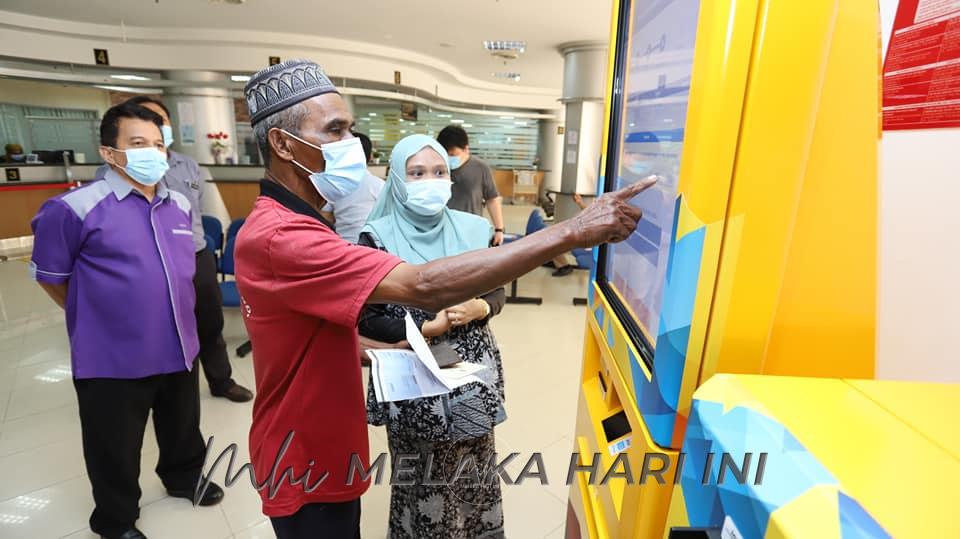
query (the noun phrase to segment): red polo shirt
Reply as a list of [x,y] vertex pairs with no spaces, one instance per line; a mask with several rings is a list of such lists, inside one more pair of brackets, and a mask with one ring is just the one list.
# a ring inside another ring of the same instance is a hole
[[[340,238],[318,212],[277,183],[261,181],[261,194],[238,236],[235,249],[236,275],[246,327],[251,341],[257,391],[249,440],[251,458],[258,484],[268,483],[261,491],[264,515],[275,517],[291,515],[306,503],[349,501],[360,497],[369,485],[355,477],[352,485],[346,484],[352,454],[358,454],[367,469],[369,462],[367,427],[356,324],[363,305],[379,283],[401,260],[381,251],[352,245]],[[289,483],[309,472],[306,485]],[[292,437],[285,451],[281,448],[292,431]],[[271,499],[271,483],[277,490]],[[329,476],[317,484],[325,472]]]

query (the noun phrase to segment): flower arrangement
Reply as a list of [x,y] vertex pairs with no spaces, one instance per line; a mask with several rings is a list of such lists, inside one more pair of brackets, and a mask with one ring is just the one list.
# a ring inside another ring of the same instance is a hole
[[211,152],[217,164],[221,164],[223,160],[223,156],[229,148],[229,146],[225,141],[229,138],[229,134],[222,132],[210,133],[206,135],[209,140],[211,140]]

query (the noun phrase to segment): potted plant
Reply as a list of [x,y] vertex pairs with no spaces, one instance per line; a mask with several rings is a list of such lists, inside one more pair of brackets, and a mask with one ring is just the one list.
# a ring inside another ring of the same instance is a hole
[[229,135],[223,132],[218,132],[214,133],[208,133],[207,137],[211,142],[211,153],[216,164],[223,164],[225,155],[229,149],[229,145],[225,142],[229,137]]

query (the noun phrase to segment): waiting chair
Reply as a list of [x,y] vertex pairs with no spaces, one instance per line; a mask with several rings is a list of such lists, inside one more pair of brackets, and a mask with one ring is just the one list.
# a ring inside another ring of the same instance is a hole
[[204,234],[206,245],[207,248],[214,252],[216,257],[216,241],[208,234]]
[[[222,277],[221,283],[219,284],[224,306],[241,308],[241,302],[240,297],[235,280],[229,281],[224,280],[226,275],[235,275],[234,252],[235,243],[237,234],[244,223],[244,219],[238,219],[231,222],[227,232],[226,239],[220,261],[220,269]],[[247,340],[235,350],[238,357],[245,357],[252,349],[251,341]]]
[[202,224],[204,232],[209,238],[208,245],[215,253],[219,253],[223,247],[224,234],[222,224],[218,218],[210,215],[202,215]]
[[224,282],[226,275],[234,275],[233,255],[232,252],[233,247],[231,245],[230,248],[231,252],[229,264],[229,271],[225,270],[224,265],[224,261],[227,245],[231,240],[231,238],[235,240],[237,234],[244,223],[244,219],[236,219],[228,226],[223,250],[219,267],[221,275],[221,281]]

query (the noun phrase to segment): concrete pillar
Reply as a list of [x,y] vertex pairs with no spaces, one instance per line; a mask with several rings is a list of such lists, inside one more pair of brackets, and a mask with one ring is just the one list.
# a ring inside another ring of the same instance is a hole
[[343,99],[348,110],[352,115],[356,116],[355,107],[355,98],[353,95],[343,94],[341,96]]
[[565,108],[557,112],[558,119],[554,120],[540,119],[538,155],[540,159],[539,168],[544,171],[543,189],[548,192],[561,192],[561,176],[563,164],[563,154],[564,136],[562,132],[564,125],[564,118]]
[[577,42],[561,45],[559,49],[564,58],[564,75],[562,101],[565,106],[565,124],[560,185],[556,199],[556,219],[560,221],[570,218],[581,210],[573,201],[572,195],[578,193],[588,200],[597,192],[597,188],[604,116],[603,102],[605,91],[607,68],[607,44],[603,42]]
[[[214,158],[211,148],[212,141],[207,138],[207,133],[224,132],[230,137],[225,141],[228,147],[223,154],[224,162],[229,158],[237,162],[237,143],[244,144],[237,139],[234,103],[230,90],[223,87],[227,76],[221,73],[205,71],[169,71],[164,74],[168,79],[188,83],[164,90],[164,102],[170,110],[175,140],[172,149],[192,157],[202,164],[214,164]],[[204,83],[215,83],[205,87]]]

